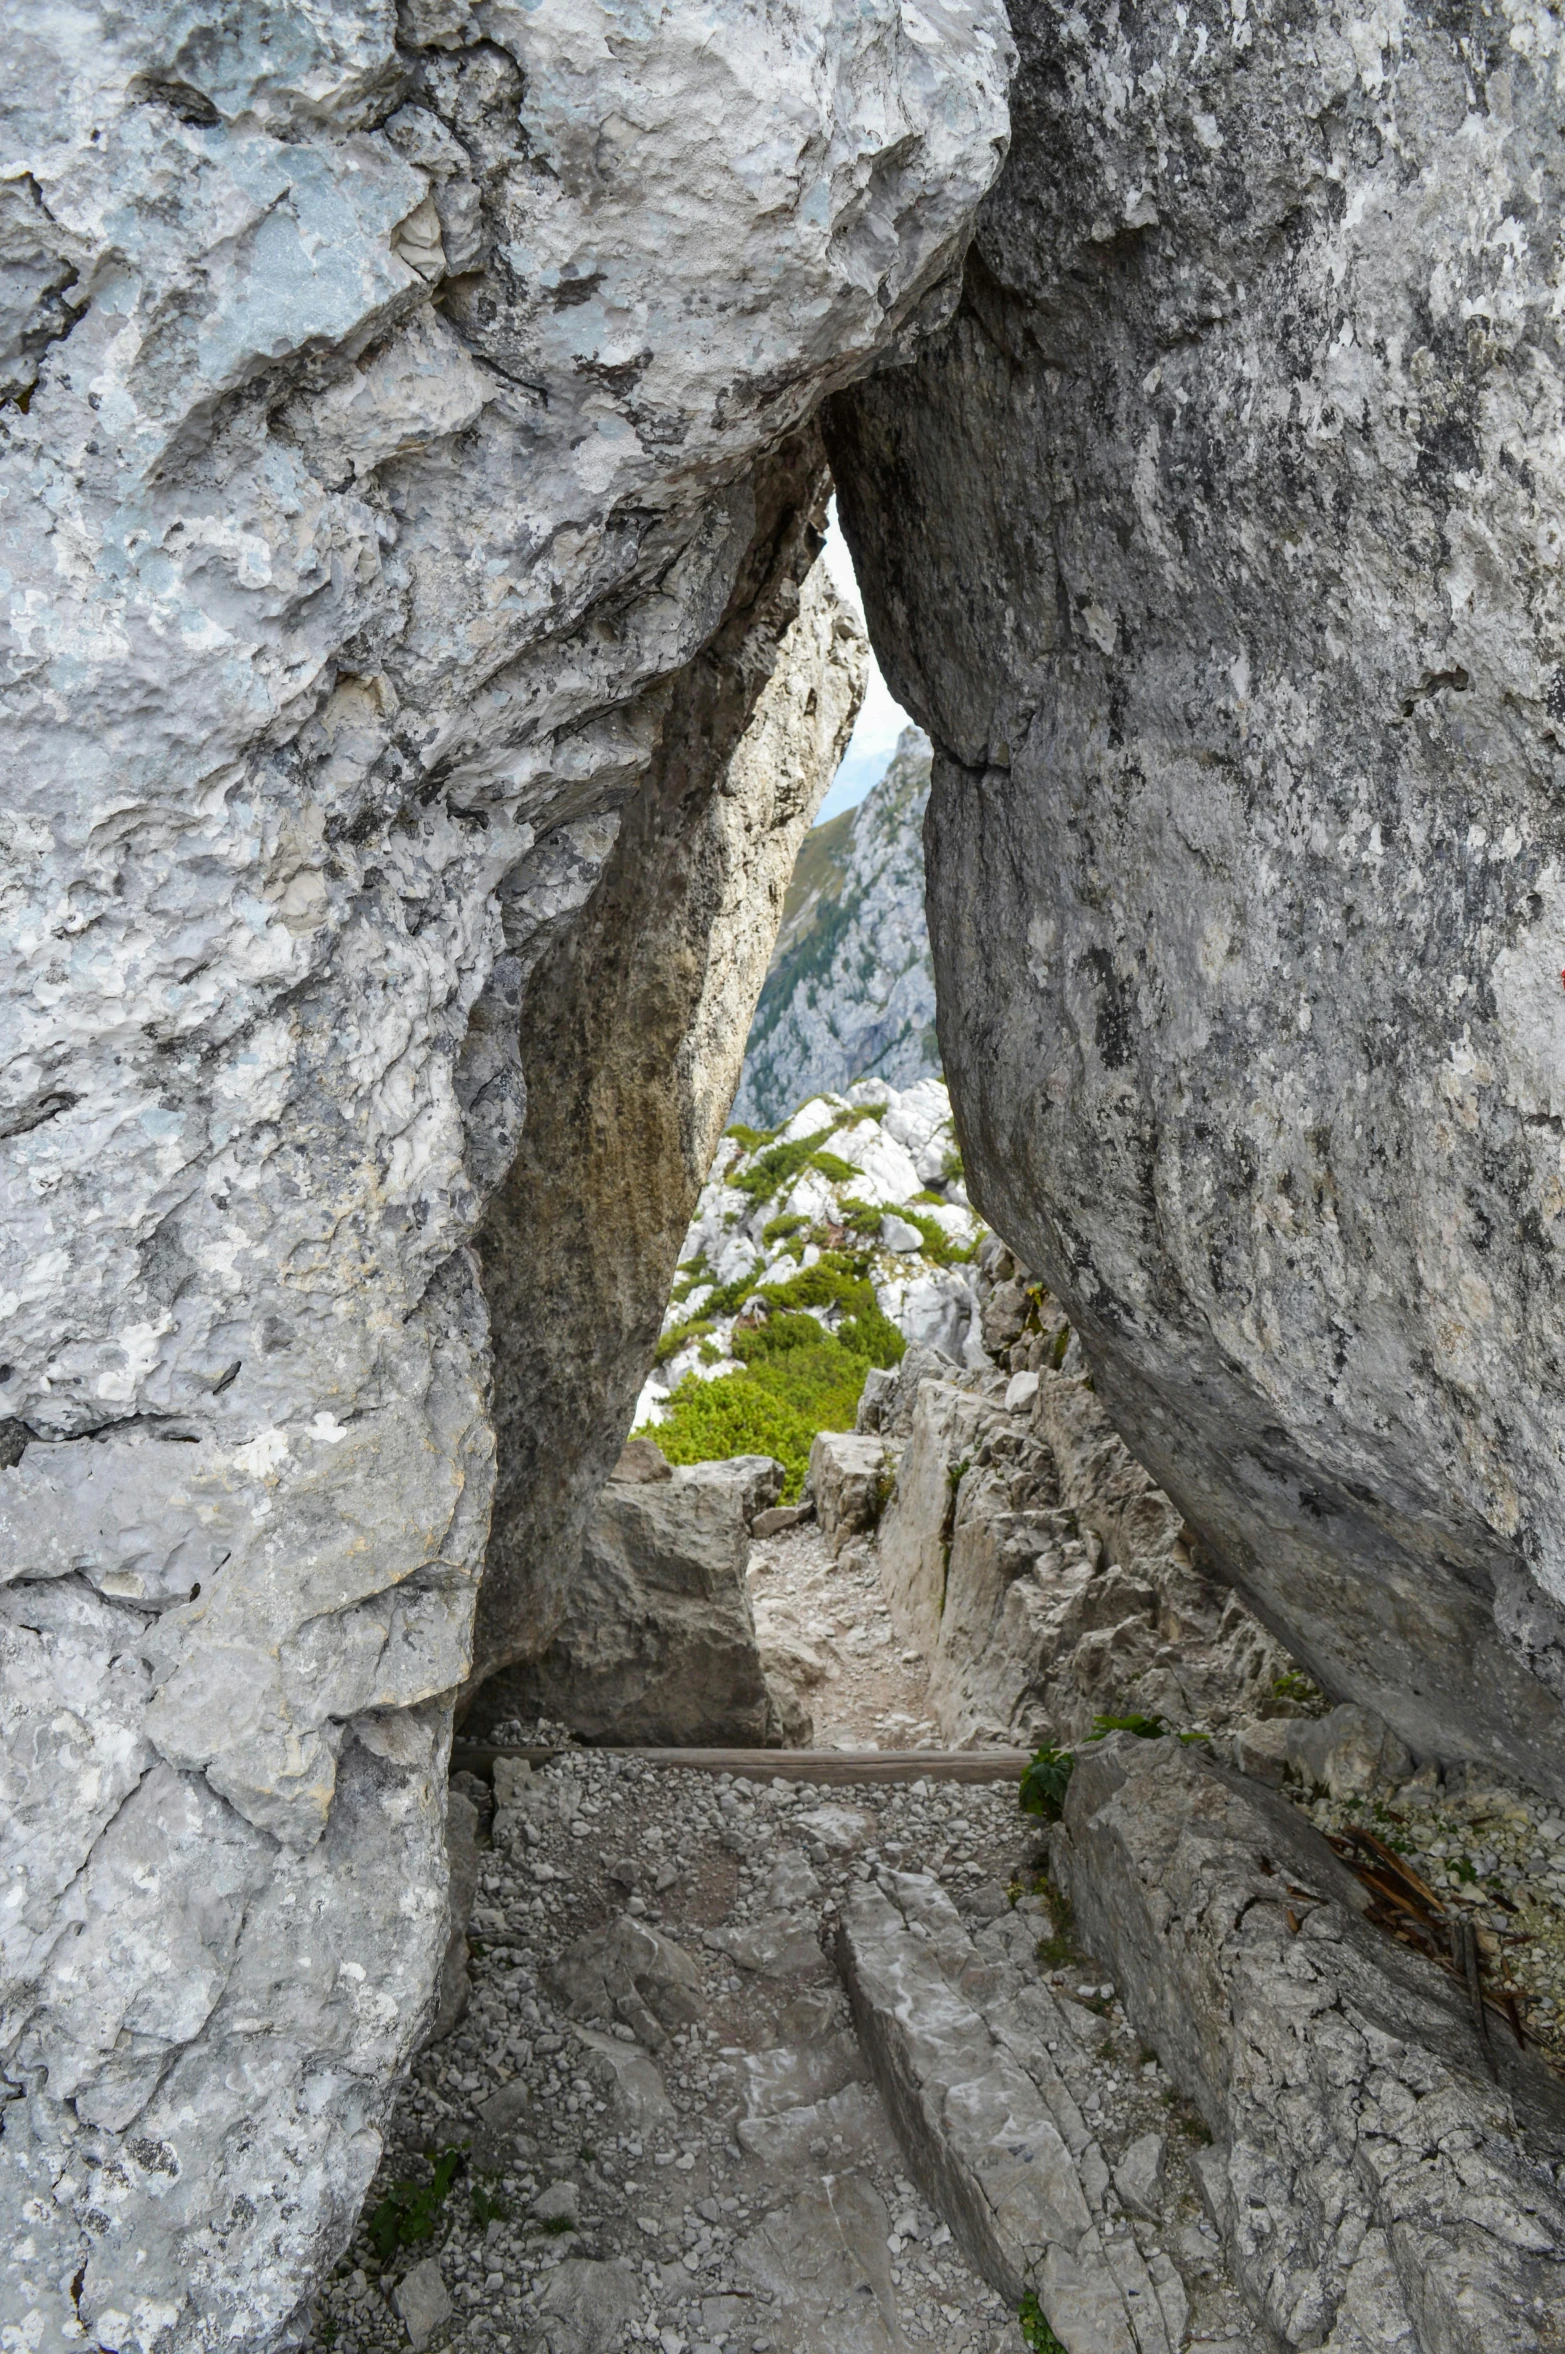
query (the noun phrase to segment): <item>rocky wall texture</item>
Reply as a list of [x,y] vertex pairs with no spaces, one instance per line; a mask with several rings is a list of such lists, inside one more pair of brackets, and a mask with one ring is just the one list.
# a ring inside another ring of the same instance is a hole
[[1565,1074],[1561,444],[1559,22],[1546,8],[1115,5],[1016,0],[1015,141],[976,237],[958,318],[929,354],[834,403],[828,439],[873,638],[889,683],[936,743],[927,837],[941,1044],[975,1201],[1064,1301],[1123,1434],[1252,1605],[1330,1692],[1372,1705],[1423,1755],[1481,1756],[1559,1792],[1565,1661],[1565,1520],[1559,1354]]
[[724,623],[758,532],[757,465],[803,426],[814,402],[944,316],[972,210],[1004,148],[1007,33],[995,0],[923,8],[415,0],[195,11],[165,0],[129,12],[45,5],[11,22],[0,71],[5,655],[5,926],[0,1544],[5,1874],[0,2300],[30,2354],[86,2344],[144,2354],[273,2342],[346,2235],[375,2163],[387,2089],[426,2017],[445,1932],[442,1780],[452,1691],[466,1673],[493,1474],[486,1313],[468,1241],[513,1150],[525,1103],[515,1014],[529,970],[591,895],[656,754],[669,681]]
[[555,1633],[580,1556],[584,1525],[627,1432],[651,1362],[685,1232],[721,1135],[796,851],[837,765],[861,700],[867,655],[862,632],[818,563],[801,593],[797,576],[816,559],[828,485],[814,432],[789,443],[757,478],[757,533],[723,628],[667,692],[657,753],[590,908],[533,976],[520,1012],[528,1112],[516,1160],[492,1202],[478,1238],[495,1335],[496,1504],[475,1637],[473,1726],[517,1713],[518,1697],[498,1670],[539,1657]]
[[934,983],[924,905],[923,821],[929,789],[930,749],[916,730],[906,729],[884,774],[858,805],[810,832],[789,882],[776,948],[751,1026],[733,1115],[756,1127],[778,1127],[810,1095],[838,1091],[861,1079],[881,1079],[902,1090],[940,1070],[934,1027]]
[[1143,1742],[1121,1733],[1081,1755],[1050,1858],[1073,1903],[1082,1944],[1113,1971],[1131,2019],[1209,2126],[1213,2141],[1195,2160],[1208,2208],[1228,2244],[1237,2281],[1273,2345],[1360,2354],[1552,2354],[1561,2342],[1565,2255],[1565,2097],[1557,2074],[1507,2033],[1496,2005],[1481,2033],[1464,1985],[1365,1920],[1370,1895],[1290,1803],[1172,1741]]

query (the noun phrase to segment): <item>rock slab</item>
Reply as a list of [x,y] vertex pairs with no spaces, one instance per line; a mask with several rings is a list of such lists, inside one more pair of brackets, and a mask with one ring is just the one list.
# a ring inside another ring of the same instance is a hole
[[1558,2346],[1565,2295],[1565,2094],[1556,2075],[1500,2027],[1482,2044],[1464,1988],[1362,1918],[1369,1896],[1287,1800],[1178,1744],[1116,1735],[1081,1755],[1052,1854],[1085,1947],[1112,1970],[1132,2019],[1213,2132],[1201,2169],[1207,2198],[1251,2308],[1283,2345],[1418,2354],[1539,2354]]

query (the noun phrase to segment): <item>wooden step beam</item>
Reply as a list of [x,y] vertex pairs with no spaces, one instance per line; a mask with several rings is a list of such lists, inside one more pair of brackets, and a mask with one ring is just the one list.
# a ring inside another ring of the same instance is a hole
[[644,1748],[597,1745],[566,1748],[495,1745],[458,1740],[453,1743],[450,1767],[490,1779],[499,1758],[520,1758],[536,1768],[561,1757],[613,1756],[661,1768],[677,1768],[766,1782],[776,1779],[817,1785],[908,1784],[920,1780],[981,1784],[1019,1781],[1032,1753],[1024,1750],[926,1751],[909,1752],[719,1748]]

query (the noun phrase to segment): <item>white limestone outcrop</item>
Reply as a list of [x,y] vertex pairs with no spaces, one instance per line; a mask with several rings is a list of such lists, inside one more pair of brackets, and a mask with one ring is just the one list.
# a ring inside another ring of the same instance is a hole
[[45,5],[9,25],[1,76],[7,766],[0,1403],[5,1887],[0,2307],[32,2354],[91,2344],[155,2354],[272,2343],[346,2235],[375,2163],[386,2092],[425,2019],[443,1944],[445,1698],[465,1672],[492,1483],[485,1310],[467,1240],[513,1148],[525,1098],[512,1022],[527,973],[591,894],[658,742],[662,686],[713,634],[754,534],[753,468],[820,399],[937,318],[1004,141],[1008,36],[997,0],[611,8],[594,0],[376,0],[199,14],[156,0],[132,12]]

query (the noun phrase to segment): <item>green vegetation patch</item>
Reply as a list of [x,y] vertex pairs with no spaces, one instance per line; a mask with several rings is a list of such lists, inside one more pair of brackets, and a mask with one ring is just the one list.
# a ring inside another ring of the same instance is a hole
[[[1076,1761],[1076,1752],[1048,1745],[1038,1748],[1023,1774],[1018,1799],[1023,1810],[1051,1821],[1058,1820]],[[1160,1739],[1174,1730],[1162,1716],[1134,1711],[1123,1713],[1101,1713],[1095,1716],[1085,1746],[1116,1732],[1126,1732],[1143,1739]],[[1205,1742],[1211,1737],[1202,1731],[1181,1731],[1177,1737],[1182,1743]]]
[[810,1163],[835,1130],[834,1124],[792,1141],[773,1144],[760,1151],[747,1168],[731,1171],[725,1178],[726,1184],[760,1202],[772,1198]]
[[1018,2312],[1023,2341],[1033,2354],[1067,2354],[1067,2350],[1049,2324],[1035,2293],[1029,2290],[1023,2297]]
[[659,1338],[653,1353],[653,1367],[661,1366],[686,1346],[713,1331],[713,1321],[710,1315],[704,1313],[671,1328]]
[[832,1184],[842,1184],[850,1182],[861,1173],[854,1165],[827,1150],[820,1150],[810,1154],[808,1165],[828,1179]]
[[399,2246],[414,2245],[433,2238],[440,2218],[440,2211],[465,2160],[465,2149],[453,2145],[438,2153],[425,2153],[432,2170],[428,2182],[396,2181],[369,2217],[368,2232],[381,2262],[387,2262]]
[[[744,1370],[708,1381],[688,1375],[671,1394],[664,1422],[645,1427],[671,1463],[687,1464],[753,1452],[772,1455],[785,1466],[784,1500],[798,1500],[817,1431],[852,1429],[867,1371],[898,1362],[906,1347],[902,1335],[879,1308],[861,1262],[844,1253],[827,1253],[813,1266],[782,1282],[764,1285],[755,1294],[770,1311],[765,1322],[734,1328],[731,1345]],[[826,1331],[822,1315],[838,1319],[835,1332]]]

